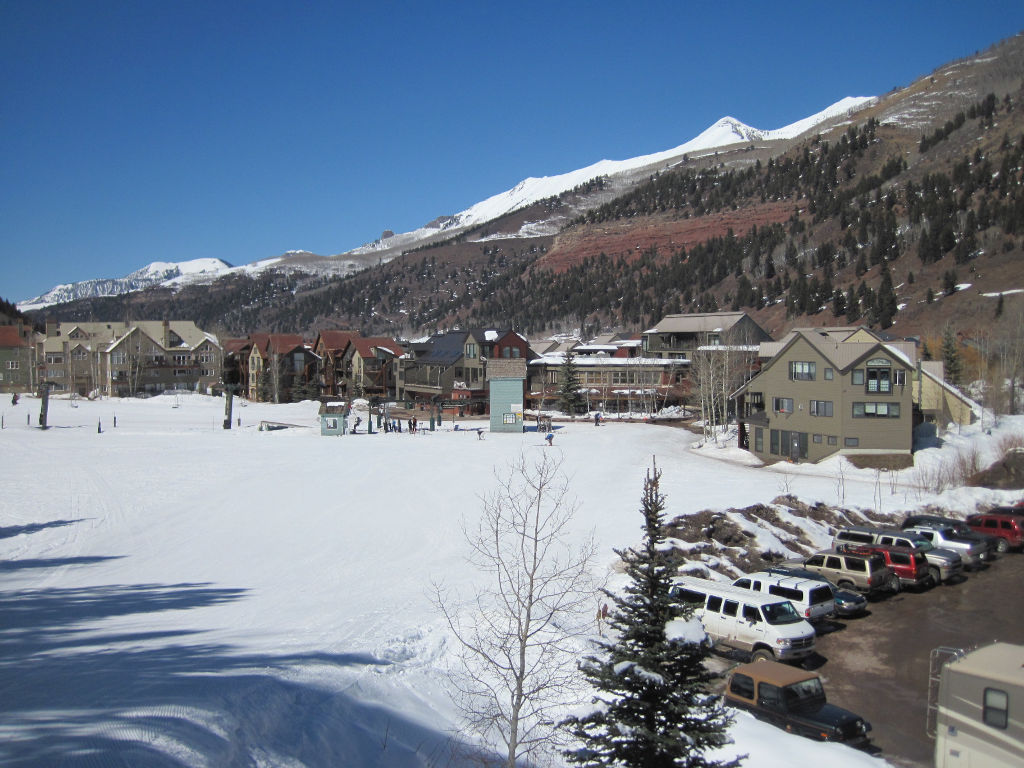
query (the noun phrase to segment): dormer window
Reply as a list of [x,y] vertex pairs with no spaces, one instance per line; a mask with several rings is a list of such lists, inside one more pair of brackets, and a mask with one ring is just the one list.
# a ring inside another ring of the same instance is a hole
[[892,380],[891,361],[885,358],[875,358],[868,361],[865,372],[866,376],[866,393],[890,393],[892,390]]

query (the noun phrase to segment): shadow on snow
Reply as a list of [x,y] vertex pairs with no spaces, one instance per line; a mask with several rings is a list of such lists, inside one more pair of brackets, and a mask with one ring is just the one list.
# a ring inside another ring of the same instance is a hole
[[0,539],[4,539],[9,538],[23,534],[31,534],[45,529],[68,526],[82,521],[82,519],[76,519],[74,520],[60,520],[16,526],[0,527]]
[[384,669],[391,663],[365,654],[308,653],[277,655],[244,652],[232,646],[201,641],[197,630],[182,629],[103,632],[97,621],[136,614],[144,626],[147,614],[207,607],[245,599],[247,590],[186,583],[28,589],[0,592],[0,761],[4,766],[139,766],[156,768],[198,765],[241,766],[296,763],[306,766],[450,766],[462,763],[471,751],[447,734],[425,727],[396,712],[348,694],[294,680],[296,668],[311,667],[326,673],[342,668]]

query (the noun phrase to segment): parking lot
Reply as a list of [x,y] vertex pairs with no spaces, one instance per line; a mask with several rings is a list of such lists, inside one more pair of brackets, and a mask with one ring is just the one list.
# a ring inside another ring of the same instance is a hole
[[812,664],[822,677],[830,701],[860,714],[872,723],[872,745],[894,764],[919,768],[933,765],[934,741],[926,735],[929,653],[938,646],[967,648],[997,640],[1024,644],[1024,613],[1019,609],[1024,586],[1024,554],[1006,554],[985,570],[967,573],[965,581],[920,592],[905,592],[869,603],[869,615],[832,623],[817,639],[819,657]]

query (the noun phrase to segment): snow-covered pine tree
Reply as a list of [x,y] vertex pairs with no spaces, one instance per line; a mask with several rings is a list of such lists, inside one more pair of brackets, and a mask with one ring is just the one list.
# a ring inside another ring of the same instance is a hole
[[702,665],[709,649],[692,635],[692,609],[676,602],[669,593],[676,570],[666,550],[664,526],[665,503],[659,487],[661,473],[654,467],[645,478],[641,510],[644,517],[644,535],[640,547],[618,551],[630,580],[622,595],[605,592],[615,606],[608,623],[612,640],[598,642],[601,654],[588,656],[580,667],[596,691],[593,710],[587,715],[567,718],[562,724],[581,745],[564,753],[571,763],[586,766],[625,766],[633,768],[731,768],[741,761],[717,761],[706,757],[705,752],[729,742],[726,730],[732,719],[708,688],[715,676]]

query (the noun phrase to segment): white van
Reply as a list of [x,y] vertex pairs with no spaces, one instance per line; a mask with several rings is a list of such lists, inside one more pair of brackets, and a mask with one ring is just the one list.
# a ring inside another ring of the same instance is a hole
[[733,581],[734,586],[790,600],[801,616],[811,622],[819,621],[833,614],[835,610],[834,595],[830,586],[821,581],[798,577],[788,574],[761,571],[752,573]]
[[695,616],[700,619],[707,634],[717,645],[749,652],[753,659],[799,660],[814,652],[815,629],[799,615],[789,600],[771,595],[759,594],[743,588],[690,576],[681,576],[674,580],[673,593],[677,600],[693,607]]

